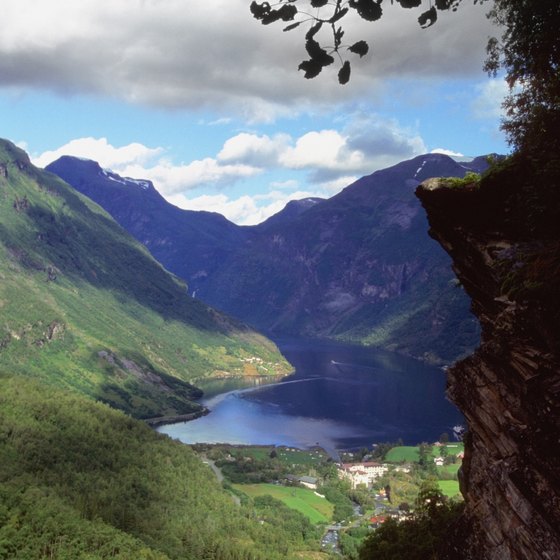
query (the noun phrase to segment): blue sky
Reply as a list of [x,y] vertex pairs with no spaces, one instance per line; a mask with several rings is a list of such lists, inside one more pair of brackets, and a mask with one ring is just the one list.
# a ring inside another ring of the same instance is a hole
[[335,68],[328,68],[315,80],[305,80],[296,67],[305,56],[302,32],[282,33],[282,25],[264,27],[250,17],[248,0],[112,0],[109,5],[93,0],[4,0],[0,53],[0,135],[27,149],[36,165],[43,166],[65,153],[89,158],[126,176],[150,179],[169,201],[184,208],[217,211],[239,224],[258,223],[279,210],[291,199],[309,196],[331,196],[358,177],[422,153],[438,150],[468,156],[509,151],[499,128],[500,104],[506,89],[502,79],[489,79],[482,71],[486,38],[495,32],[484,17],[489,5],[475,6],[465,0],[456,14],[442,14],[436,26],[422,31],[416,21],[419,11],[404,10],[385,1],[382,21],[371,24],[354,19],[345,26],[351,42],[367,38],[373,52],[353,65],[353,78],[347,86],[337,85]]

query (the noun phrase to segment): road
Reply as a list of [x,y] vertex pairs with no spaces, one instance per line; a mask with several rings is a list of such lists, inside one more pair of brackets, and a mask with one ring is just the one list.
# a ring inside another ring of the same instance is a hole
[[212,469],[216,476],[220,484],[223,482],[224,478],[223,474],[219,467],[218,468],[214,461],[208,458],[204,455],[202,455],[201,458],[203,462],[204,463],[210,466],[211,470]]
[[[214,461],[210,459],[205,455],[201,455],[200,457],[203,463],[207,464],[212,470],[216,476],[217,480],[221,485],[224,480],[224,476],[220,468],[216,465]],[[239,497],[231,492],[231,497],[235,504],[239,506],[241,502]]]

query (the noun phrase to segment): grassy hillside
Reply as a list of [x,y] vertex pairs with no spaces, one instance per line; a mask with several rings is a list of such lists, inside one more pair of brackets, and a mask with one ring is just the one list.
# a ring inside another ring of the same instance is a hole
[[212,375],[278,374],[288,372],[289,366],[272,343],[245,326],[188,297],[183,282],[163,269],[146,250],[113,221],[106,212],[53,175],[33,167],[26,154],[8,142],[0,140],[0,372],[37,377],[51,384],[72,389],[140,417],[182,414],[198,410],[199,406],[191,400],[201,393],[188,383]]
[[306,551],[318,548],[318,534],[305,517],[281,505],[256,500],[239,507],[219,485],[213,472],[186,446],[156,433],[139,421],[70,391],[60,390],[39,381],[15,376],[0,376],[2,388],[0,395],[0,558],[19,560],[59,559],[182,560],[256,560],[305,557]]
[[332,520],[334,506],[324,498],[320,497],[314,492],[306,488],[293,487],[289,487],[272,484],[238,484],[233,486],[238,490],[253,498],[260,496],[270,496],[281,501],[287,506],[299,512],[309,518],[312,523],[327,523]]

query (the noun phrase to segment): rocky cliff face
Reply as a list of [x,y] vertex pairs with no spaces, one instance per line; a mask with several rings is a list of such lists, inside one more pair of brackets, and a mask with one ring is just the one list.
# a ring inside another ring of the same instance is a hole
[[461,483],[466,502],[466,511],[447,554],[448,558],[481,559],[560,559],[560,344],[560,241],[558,184],[540,183],[527,162],[518,160],[505,166],[478,185],[451,188],[442,180],[430,180],[420,186],[417,193],[427,211],[433,237],[437,239],[452,257],[456,274],[472,299],[473,309],[482,326],[482,344],[473,355],[449,369],[448,394],[467,418],[468,431]]

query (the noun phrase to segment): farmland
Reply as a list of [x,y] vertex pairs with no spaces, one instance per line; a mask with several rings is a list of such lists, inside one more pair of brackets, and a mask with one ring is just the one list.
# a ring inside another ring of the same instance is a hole
[[328,502],[324,497],[321,497],[311,490],[304,488],[286,486],[282,486],[274,484],[234,484],[233,488],[238,491],[243,493],[252,498],[259,496],[268,495],[273,497],[281,501],[289,507],[298,511],[307,517],[314,523],[328,523],[332,518],[334,508],[332,503]]

